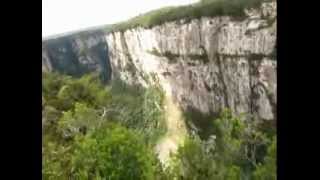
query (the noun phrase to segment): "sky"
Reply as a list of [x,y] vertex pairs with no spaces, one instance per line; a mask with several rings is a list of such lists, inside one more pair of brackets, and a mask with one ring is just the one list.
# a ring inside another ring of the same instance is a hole
[[169,6],[189,4],[199,0],[42,0],[42,37],[63,33],[80,29],[90,27],[108,24],[111,24],[125,20],[140,14],[151,10],[160,8],[165,6]]

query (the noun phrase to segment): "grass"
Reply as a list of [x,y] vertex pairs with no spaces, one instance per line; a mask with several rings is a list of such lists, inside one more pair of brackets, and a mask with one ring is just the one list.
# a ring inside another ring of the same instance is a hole
[[104,30],[109,32],[122,31],[133,28],[137,27],[150,28],[155,26],[160,25],[166,22],[174,21],[182,19],[185,19],[185,22],[188,22],[192,19],[198,19],[202,17],[230,16],[236,19],[234,20],[240,20],[246,17],[244,10],[252,8],[258,8],[262,2],[268,2],[273,0],[200,0],[202,1],[189,5],[180,6],[172,7],[167,7],[152,11],[146,13],[135,17],[127,21],[109,26]]

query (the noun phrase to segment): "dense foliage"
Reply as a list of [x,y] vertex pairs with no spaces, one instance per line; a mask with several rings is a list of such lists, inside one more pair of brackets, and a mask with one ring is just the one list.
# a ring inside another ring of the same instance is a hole
[[196,136],[187,140],[184,145],[180,147],[177,154],[173,156],[170,169],[168,170],[172,177],[182,177],[182,179],[216,179],[239,180],[239,179],[272,180],[276,179],[276,136],[275,131],[265,130],[261,127],[261,123],[249,122],[240,116],[235,118],[229,110],[225,110],[221,114],[219,118],[213,121],[214,133],[208,140],[202,140]]
[[42,171],[44,179],[146,179],[150,180],[157,179],[169,180],[174,179],[200,180],[204,179],[227,180],[243,179],[266,180],[276,180],[276,132],[274,127],[268,123],[256,123],[260,121],[251,121],[242,116],[234,117],[229,110],[223,111],[219,117],[210,121],[212,127],[208,139],[202,139],[196,134],[187,138],[183,145],[178,149],[178,153],[172,156],[171,161],[166,168],[162,168],[152,149],[157,141],[166,131],[163,103],[164,95],[161,88],[155,86],[146,89],[138,86],[129,86],[117,80],[107,85],[102,84],[96,75],[87,75],[80,78],[74,78],[54,73],[43,74],[43,166]]
[[80,78],[75,78],[55,73],[44,73],[43,78],[43,172],[44,179],[98,179],[107,177],[111,179],[154,179],[154,172],[159,166],[154,154],[150,150],[161,134],[165,133],[166,128],[163,122],[164,117],[163,108],[163,93],[159,87],[151,87],[147,89],[139,87],[132,87],[115,80],[111,85],[104,86],[96,75],[87,75]]
[[190,5],[181,6],[175,7],[167,7],[152,11],[138,16],[122,23],[112,25],[112,26],[107,28],[107,31],[122,31],[139,26],[145,28],[150,28],[154,26],[159,25],[166,22],[173,21],[181,19],[185,19],[186,23],[192,19],[203,17],[209,17],[222,16],[227,15],[236,18],[241,18],[245,17],[244,9],[247,9],[257,7],[264,1],[271,1],[269,0],[201,0],[200,2]]
[[146,146],[138,135],[132,131],[130,131],[123,127],[119,126],[114,126],[98,130],[89,136],[87,136],[82,139],[77,141],[75,151],[72,158],[72,166],[74,169],[74,176],[77,179],[90,179],[94,178],[101,179],[107,177],[110,179],[154,179],[155,170],[153,154]]

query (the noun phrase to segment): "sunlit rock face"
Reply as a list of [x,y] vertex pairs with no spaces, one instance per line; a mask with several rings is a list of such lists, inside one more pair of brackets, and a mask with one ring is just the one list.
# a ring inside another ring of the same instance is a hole
[[213,114],[218,114],[222,108],[229,107],[235,114],[245,113],[252,114],[256,119],[271,120],[276,120],[276,99],[277,79],[276,70],[277,66],[276,57],[276,28],[277,24],[276,15],[276,2],[262,4],[261,8],[246,11],[248,18],[240,21],[227,17],[206,18],[196,19],[188,23],[182,21],[170,22],[149,29],[137,28],[127,30],[123,32],[116,32],[105,35],[109,50],[109,56],[114,76],[118,77],[131,84],[139,84],[146,86],[155,83],[159,83],[167,93],[171,93],[184,110],[194,109],[202,113]]
[[43,41],[42,46],[42,71],[56,71],[67,74],[78,76],[91,72],[99,72],[106,81],[117,77],[130,84],[138,84],[146,86],[156,83],[160,84],[167,94],[171,95],[178,104],[185,110],[191,110],[206,114],[217,114],[224,108],[229,107],[235,114],[246,113],[257,119],[266,120],[276,120],[277,88],[276,35],[277,37],[276,2],[265,3],[258,9],[247,10],[247,18],[239,20],[226,16],[211,18],[205,17],[187,22],[183,20],[165,23],[154,27],[150,29],[136,28],[120,32],[106,33],[97,31],[84,33],[80,33]]

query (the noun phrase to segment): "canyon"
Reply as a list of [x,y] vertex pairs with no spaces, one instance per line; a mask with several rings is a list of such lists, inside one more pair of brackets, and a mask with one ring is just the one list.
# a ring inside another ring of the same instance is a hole
[[[168,22],[149,28],[138,27],[122,31],[108,32],[101,30],[96,30],[88,32],[82,32],[61,37],[44,40],[42,44],[42,72],[49,72],[55,71],[74,76],[79,76],[91,72],[98,72],[106,83],[118,78],[129,84],[140,85],[146,87],[157,84],[161,86],[165,93],[170,99],[182,112],[189,112],[215,117],[223,108],[229,108],[235,115],[244,114],[255,120],[266,121],[277,121],[276,109],[277,103],[277,64],[276,51],[277,29],[276,2],[262,3],[261,8],[245,10],[247,17],[243,19],[236,19],[228,16],[212,17],[203,17],[188,21],[184,19]],[[207,122],[194,122],[196,131],[199,125]],[[175,121],[183,121],[179,114]]]

